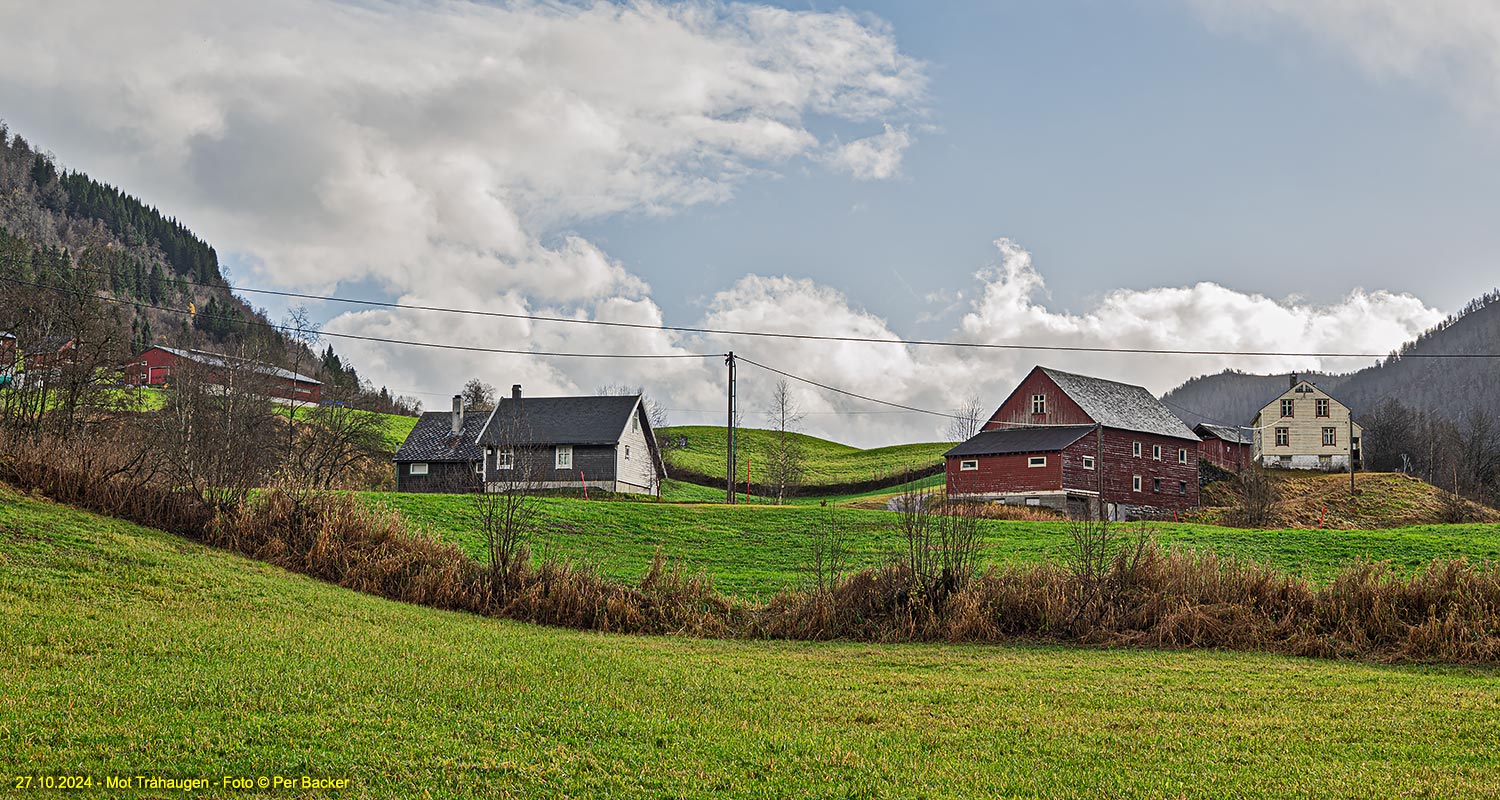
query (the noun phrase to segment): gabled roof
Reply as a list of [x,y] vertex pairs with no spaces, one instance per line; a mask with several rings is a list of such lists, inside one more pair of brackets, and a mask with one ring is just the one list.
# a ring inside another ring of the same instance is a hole
[[1198,437],[1158,399],[1143,387],[1060,371],[1044,367],[1037,367],[1046,375],[1090,417],[1105,427],[1155,434],[1197,441]]
[[619,396],[531,397],[502,399],[490,415],[479,438],[481,445],[612,445],[618,443],[640,400],[640,395]]
[[1251,444],[1253,440],[1251,429],[1205,423],[1201,423],[1194,428],[1194,432],[1204,437],[1213,437],[1234,444]]
[[1078,425],[1074,426],[1020,427],[1000,428],[982,432],[946,452],[947,457],[991,455],[1036,452],[1049,452],[1061,450],[1073,444],[1095,430],[1093,425]]
[[311,377],[279,367],[232,356],[199,350],[186,350],[160,345],[147,348],[161,350],[182,358],[213,367],[248,369],[267,375],[291,381],[316,385],[322,383]]
[[457,436],[452,435],[451,420],[451,411],[424,412],[393,458],[397,462],[443,462],[447,461],[476,462],[482,458],[482,450],[476,441],[489,416],[482,412],[465,413],[461,433]]

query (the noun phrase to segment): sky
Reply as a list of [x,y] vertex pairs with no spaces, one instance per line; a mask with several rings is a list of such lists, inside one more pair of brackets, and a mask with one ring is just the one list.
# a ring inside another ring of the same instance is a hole
[[[212,242],[236,285],[522,314],[712,328],[1012,344],[1306,352],[1386,353],[1496,284],[1500,154],[1500,6],[1485,0],[1159,0],[911,3],[409,2],[18,2],[0,7],[0,119],[61,162],[147,199]],[[950,413],[970,397],[995,406],[1034,363],[1145,385],[1158,394],[1199,373],[1360,368],[1372,359],[1137,356],[794,341],[614,328],[307,303],[327,332],[506,349],[674,357],[586,359],[448,351],[328,338],[366,377],[436,408],[470,376],[532,394],[589,393],[608,383],[644,387],[678,423],[723,423],[724,350],[828,385],[924,409]],[[794,384],[806,431],[864,446],[940,438],[948,422]],[[777,376],[748,364],[739,373],[745,424],[758,425]],[[279,319],[287,304],[246,295]]]

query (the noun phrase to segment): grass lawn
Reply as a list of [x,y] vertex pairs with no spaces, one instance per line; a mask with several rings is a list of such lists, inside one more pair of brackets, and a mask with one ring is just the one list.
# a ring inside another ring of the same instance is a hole
[[[768,596],[805,578],[811,536],[827,519],[828,510],[815,506],[688,504],[548,498],[541,500],[547,531],[536,540],[534,548],[596,563],[611,577],[626,579],[639,575],[658,548],[692,568],[706,571],[721,589],[744,596]],[[1365,531],[1291,530],[1254,531],[1201,524],[1155,524],[1160,540],[1272,564],[1319,581],[1329,578],[1342,566],[1356,559],[1388,560],[1405,568],[1419,567],[1438,557],[1500,561],[1500,525],[1436,525]],[[366,497],[392,507],[416,525],[461,544],[477,558],[485,558],[485,550],[468,497],[371,492]],[[985,521],[985,559],[991,562],[1030,561],[1060,557],[1071,541],[1067,522]],[[900,545],[891,512],[837,508],[837,519],[850,531],[854,566],[876,565]]]
[[1245,654],[1022,647],[769,643],[619,637],[534,627],[396,604],[317,582],[170,536],[0,491],[0,774],[15,775],[314,775],[352,780],[341,796],[522,797],[883,797],[1032,796],[1063,797],[1500,797],[1500,677],[1494,670],[1376,666]]
[[[803,485],[813,488],[876,479],[895,479],[905,471],[934,466],[942,461],[942,454],[952,447],[951,443],[919,443],[864,450],[814,437],[790,433],[800,445],[806,458]],[[665,453],[669,472],[676,467],[723,480],[726,466],[726,442],[724,428],[709,426],[679,426],[662,429],[663,438],[687,437],[688,447],[670,449]],[[737,479],[743,481],[745,454],[750,456],[752,481],[761,481],[763,477],[756,465],[775,434],[771,430],[739,429],[738,438],[740,453]]]

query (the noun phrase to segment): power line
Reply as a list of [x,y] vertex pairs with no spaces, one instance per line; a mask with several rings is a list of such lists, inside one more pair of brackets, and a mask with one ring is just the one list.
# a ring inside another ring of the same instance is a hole
[[[385,308],[446,313],[495,318],[670,332],[815,341],[1001,350],[1159,355],[1308,358],[1387,358],[1391,353],[1198,350],[1175,348],[1141,348],[1074,345],[1002,343],[808,334],[652,324],[575,318],[371,300],[277,290],[214,284],[177,278],[163,281],[208,288],[226,288],[232,291]],[[1408,353],[1400,358],[1445,359],[1479,358],[1500,360],[1500,353]],[[112,271],[78,267],[74,270],[114,275]]]
[[[723,354],[678,353],[658,354],[624,353],[583,353],[495,348],[379,337],[354,334],[317,331],[314,335],[345,339],[438,349],[470,352],[566,358],[648,359],[715,358]],[[0,276],[1,281],[67,294],[90,297],[106,302],[228,322],[267,328],[285,332],[298,332],[298,328],[259,320],[217,315],[200,314],[184,309],[165,307],[142,302],[101,296],[96,293],[58,287]]]

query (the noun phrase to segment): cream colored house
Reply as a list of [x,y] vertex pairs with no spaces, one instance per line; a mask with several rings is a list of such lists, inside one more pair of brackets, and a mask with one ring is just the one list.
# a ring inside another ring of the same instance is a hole
[[1254,431],[1252,452],[1255,460],[1263,466],[1296,469],[1347,471],[1352,463],[1357,469],[1361,462],[1362,428],[1353,422],[1349,409],[1314,384],[1293,375],[1288,390],[1265,406],[1254,418],[1252,425]]

